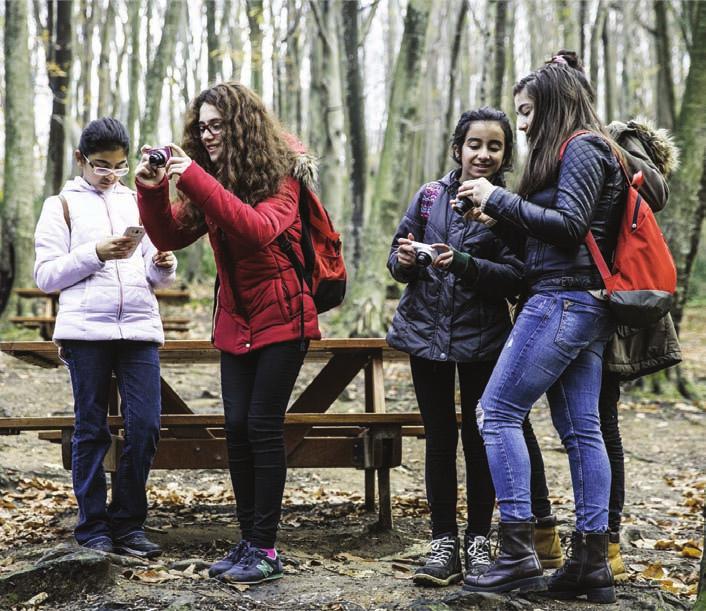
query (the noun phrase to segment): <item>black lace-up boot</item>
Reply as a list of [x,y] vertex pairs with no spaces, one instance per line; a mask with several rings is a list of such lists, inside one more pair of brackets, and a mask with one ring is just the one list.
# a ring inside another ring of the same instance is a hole
[[459,582],[462,577],[458,537],[449,535],[433,539],[431,543],[431,550],[424,566],[416,570],[413,577],[414,583],[420,585],[443,586]]
[[466,532],[464,538],[464,563],[465,575],[480,575],[486,572],[490,566],[491,562],[490,556],[491,552],[490,539],[484,536]]
[[483,575],[467,575],[464,581],[464,590],[479,592],[504,592],[513,590],[528,591],[537,591],[546,589],[545,581],[542,575],[542,569],[534,548],[534,522],[500,522],[499,528],[500,542],[500,551],[497,558]]

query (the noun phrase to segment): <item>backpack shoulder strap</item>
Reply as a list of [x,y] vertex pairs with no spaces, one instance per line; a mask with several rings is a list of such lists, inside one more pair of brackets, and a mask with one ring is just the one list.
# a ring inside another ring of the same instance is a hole
[[[141,218],[139,215],[139,206],[138,208],[138,222],[139,226],[143,226],[143,223]],[[137,198],[136,193],[135,191],[131,191],[132,194],[136,204],[137,206]]]
[[71,233],[71,220],[70,218],[68,202],[63,194],[58,194],[58,198],[59,198],[62,204],[63,211],[63,215],[67,226],[69,230],[69,233]]

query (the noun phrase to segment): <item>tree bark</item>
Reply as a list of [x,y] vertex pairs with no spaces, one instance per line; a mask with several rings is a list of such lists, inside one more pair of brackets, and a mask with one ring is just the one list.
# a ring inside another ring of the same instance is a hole
[[587,48],[586,47],[586,38],[584,29],[588,20],[589,6],[589,0],[580,0],[579,5],[579,9],[577,17],[578,21],[578,47],[580,56],[583,62],[585,61]]
[[344,215],[344,204],[343,165],[345,158],[345,149],[343,137],[344,124],[339,41],[335,7],[332,0],[311,0],[309,5],[315,20],[317,29],[317,38],[313,43],[313,52],[312,63],[318,67],[316,74],[318,82],[314,82],[314,74],[312,74],[312,88],[318,91],[317,106],[312,106],[312,111],[320,116],[319,132],[314,134],[317,144],[314,149],[319,156],[319,190],[335,225],[342,226]]
[[0,305],[7,305],[5,312],[19,311],[21,304],[10,293],[13,284],[20,286],[31,286],[33,275],[34,186],[33,165],[34,126],[33,117],[34,99],[31,81],[28,22],[28,4],[23,1],[6,0],[4,18],[5,126],[4,194],[0,209]]
[[577,28],[578,23],[575,19],[573,12],[573,7],[569,4],[568,0],[557,0],[556,4],[557,12],[561,33],[561,44],[562,48],[575,51],[579,48],[579,38]]
[[262,25],[264,21],[263,0],[246,0],[247,15],[249,27],[249,32],[251,52],[251,87],[259,96],[263,96],[263,36]]
[[677,300],[672,312],[675,327],[679,330],[688,293],[690,275],[699,243],[702,222],[706,208],[706,190],[702,190],[700,198],[699,190],[704,174],[704,154],[706,144],[706,5],[699,3],[695,18],[693,40],[690,56],[690,65],[680,111],[674,135],[681,152],[681,164],[672,179],[670,203],[660,217],[661,224],[670,246],[677,267],[678,289]]
[[72,58],[72,50],[71,46],[72,38],[73,4],[72,0],[66,0],[57,4],[56,18],[54,22],[54,31],[49,33],[49,44],[52,49],[50,58],[47,64],[49,84],[52,94],[52,112],[50,120],[50,127],[45,184],[45,197],[58,192],[63,187],[66,150],[67,126],[69,122],[70,77]]
[[108,115],[112,106],[112,101],[111,99],[114,86],[114,75],[110,65],[110,60],[112,53],[111,47],[114,43],[115,22],[116,16],[115,7],[115,3],[109,0],[107,6],[104,22],[101,25],[101,46],[99,58],[98,71],[99,86],[98,93],[98,104],[97,117],[103,117]]
[[616,69],[615,50],[611,39],[610,26],[611,18],[608,10],[603,24],[602,37],[603,54],[604,80],[604,93],[605,111],[603,119],[606,124],[610,123],[615,117],[615,99],[616,95],[615,78]]
[[507,0],[496,0],[495,30],[495,51],[491,103],[496,108],[501,108],[505,69],[506,65],[506,36],[507,14],[508,4]]
[[216,32],[216,4],[215,0],[205,0],[206,8],[207,40],[208,58],[207,62],[208,78],[208,84],[211,85],[215,84],[218,78],[219,64],[218,56],[220,52],[219,38]]
[[598,0],[596,17],[592,28],[590,44],[590,80],[594,87],[597,87],[599,70],[599,46],[600,38],[606,22],[607,10],[604,0]]
[[[141,75],[140,51],[141,13],[139,2],[133,2],[128,5],[128,15],[130,50],[128,65],[129,96],[128,100],[127,129],[133,152],[133,156],[137,154],[142,143],[138,141],[139,101],[139,83]],[[134,185],[134,178],[135,164],[131,163],[128,178],[128,184]]]
[[160,42],[146,76],[145,99],[145,110],[141,124],[141,135],[140,142],[152,145],[157,145],[156,138],[158,130],[158,122],[162,98],[163,86],[165,80],[167,68],[173,61],[173,57],[184,4],[181,0],[173,0],[167,4],[164,20],[164,25]]
[[444,130],[441,143],[437,174],[442,175],[445,171],[449,163],[449,155],[448,132],[454,128],[454,110],[456,106],[457,94],[457,88],[456,84],[459,70],[459,58],[462,38],[466,25],[468,9],[468,4],[467,0],[461,0],[454,33],[450,59],[447,105],[443,126]]
[[82,124],[86,126],[92,117],[93,89],[93,77],[92,62],[93,56],[92,47],[92,43],[97,10],[97,6],[88,0],[82,0],[81,4],[84,16],[82,41],[83,43],[81,60],[80,61],[80,78],[82,89]]
[[387,121],[380,161],[376,177],[371,209],[366,222],[366,247],[363,251],[362,261],[351,284],[350,296],[343,312],[344,326],[354,336],[382,336],[386,327],[384,312],[387,273],[385,267],[389,240],[399,219],[401,206],[405,205],[407,197],[415,185],[409,185],[404,173],[397,171],[397,165],[408,153],[413,137],[412,127],[416,124],[417,105],[421,72],[420,63],[425,52],[427,27],[430,9],[429,3],[425,0],[410,0],[407,7],[400,50],[395,63],[387,112]]
[[284,94],[281,99],[282,117],[295,133],[301,134],[303,129],[301,75],[301,37],[300,18],[301,8],[297,7],[296,0],[287,0],[287,31],[285,39],[286,49],[284,60]]
[[346,87],[346,103],[349,129],[348,136],[350,167],[350,184],[352,207],[350,225],[350,246],[347,253],[352,270],[356,270],[360,263],[362,251],[362,235],[367,185],[367,139],[365,127],[365,102],[364,89],[359,58],[359,44],[358,22],[359,0],[341,2],[345,59]]
[[676,109],[671,57],[672,49],[670,38],[666,3],[660,0],[654,0],[654,8],[656,21],[655,28],[655,48],[657,63],[656,101],[657,123],[660,127],[672,130],[676,122]]

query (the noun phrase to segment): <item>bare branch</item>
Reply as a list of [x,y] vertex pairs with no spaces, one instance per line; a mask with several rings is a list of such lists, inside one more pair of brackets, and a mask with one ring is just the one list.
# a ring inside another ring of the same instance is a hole
[[358,43],[358,47],[364,45],[371,28],[372,23],[376,13],[380,0],[374,0],[374,2],[370,5],[368,14],[361,26],[360,39]]

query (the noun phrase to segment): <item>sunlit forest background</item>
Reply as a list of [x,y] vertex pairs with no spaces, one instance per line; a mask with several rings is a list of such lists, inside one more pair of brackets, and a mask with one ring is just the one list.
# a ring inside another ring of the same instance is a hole
[[[240,80],[258,92],[287,129],[299,136],[319,159],[319,191],[343,237],[350,282],[346,305],[334,315],[340,335],[379,335],[386,329],[384,298],[397,295],[385,268],[387,251],[398,220],[418,186],[452,169],[448,139],[461,111],[486,104],[501,108],[515,120],[511,92],[514,82],[549,59],[559,48],[577,50],[598,93],[598,109],[605,123],[642,116],[672,131],[683,158],[670,183],[672,198],[659,220],[672,247],[679,272],[680,298],[674,315],[678,323],[686,299],[706,300],[706,258],[698,255],[706,200],[704,165],[706,101],[706,6],[703,2],[646,0],[623,2],[602,0],[182,0],[8,0],[0,6],[2,54],[0,153],[4,163],[1,187],[0,307],[6,317],[25,306],[13,297],[11,287],[32,286],[33,230],[41,203],[75,173],[71,158],[83,126],[94,118],[111,114],[127,124],[135,152],[144,143],[156,145],[181,140],[183,114],[188,101],[209,84],[228,79]],[[210,249],[202,240],[180,254],[180,279],[185,283],[210,283],[214,270]],[[514,168],[523,166],[524,136],[520,135]]]

